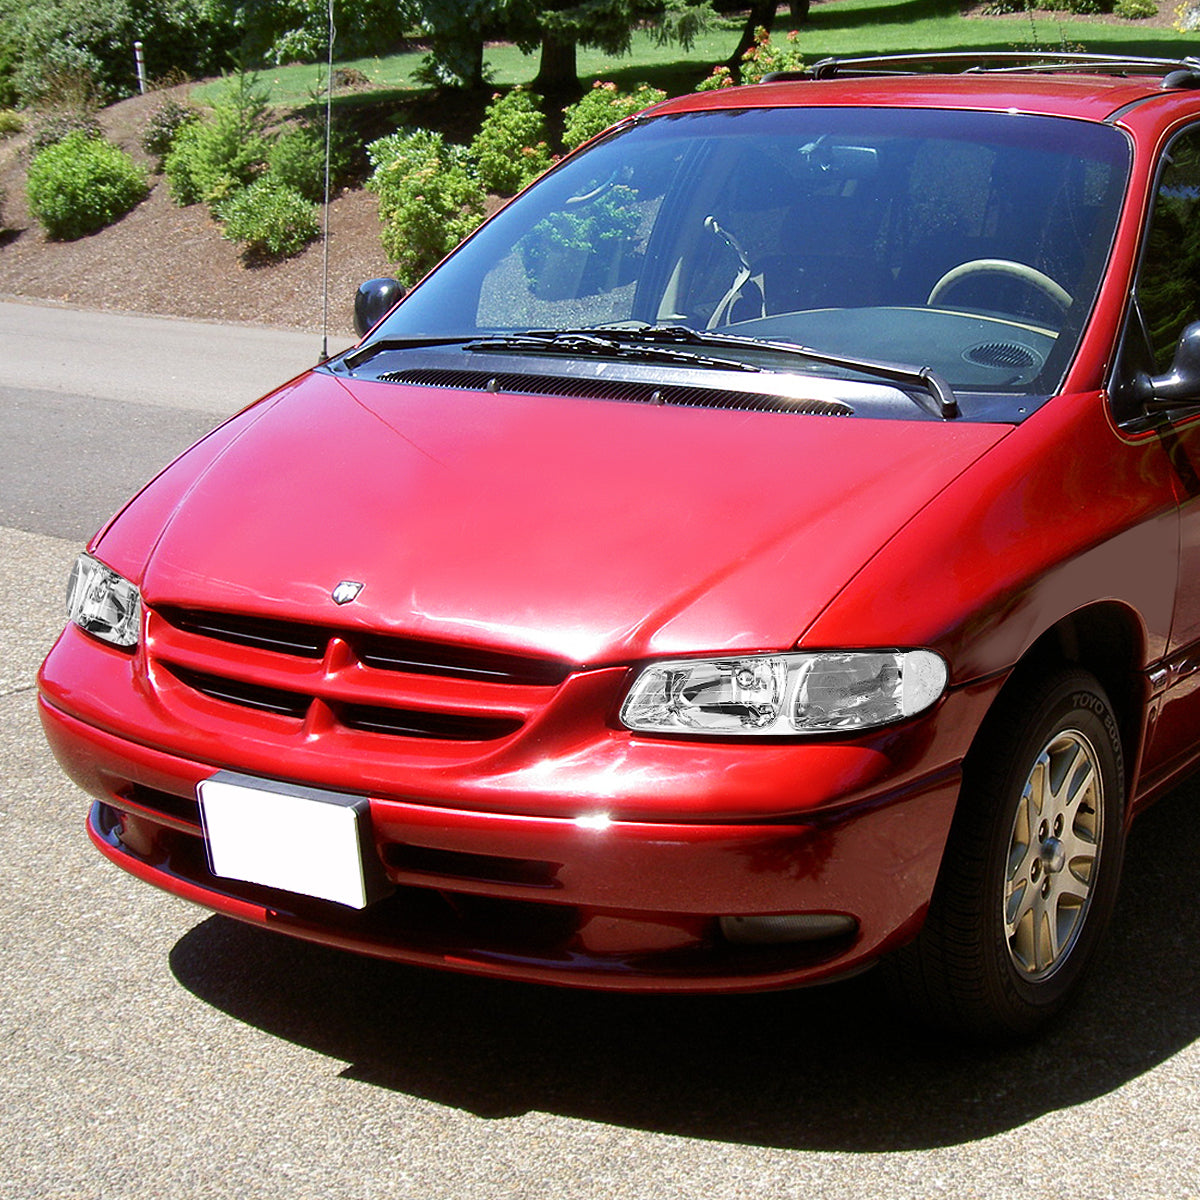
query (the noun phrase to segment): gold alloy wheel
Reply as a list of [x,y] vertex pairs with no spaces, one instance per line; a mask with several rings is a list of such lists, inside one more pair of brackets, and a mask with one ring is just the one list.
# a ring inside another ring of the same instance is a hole
[[1104,782],[1096,751],[1084,733],[1072,729],[1058,731],[1035,759],[1019,799],[1010,834],[1003,903],[1005,933],[1009,957],[1020,978],[1037,983],[1052,976],[1068,958],[1084,926],[1091,901],[1103,834]]

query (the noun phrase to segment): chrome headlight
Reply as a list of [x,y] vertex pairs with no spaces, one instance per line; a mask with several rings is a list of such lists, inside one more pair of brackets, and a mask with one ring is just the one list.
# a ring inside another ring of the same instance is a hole
[[136,646],[140,637],[141,605],[139,593],[134,585],[88,554],[81,554],[74,564],[67,587],[67,608],[69,619],[86,632],[113,645],[124,647]]
[[884,725],[921,712],[935,702],[945,689],[948,676],[945,660],[930,650],[815,652],[662,662],[646,667],[635,681],[621,709],[621,721],[632,731],[724,735],[776,736],[855,731]]

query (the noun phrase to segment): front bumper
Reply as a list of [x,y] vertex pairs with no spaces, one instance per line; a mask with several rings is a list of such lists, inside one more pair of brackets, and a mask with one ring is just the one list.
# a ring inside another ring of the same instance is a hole
[[[218,766],[143,745],[71,715],[54,703],[43,682],[40,712],[49,742],[66,771],[94,797],[88,832],[101,852],[131,874],[214,911],[321,943],[400,961],[499,977],[622,990],[743,991],[819,982],[857,970],[917,932],[933,889],[960,784],[959,757],[932,769],[879,770],[879,744],[859,751],[873,782],[861,789],[846,774],[846,746],[834,758],[847,789],[832,804],[771,818],[623,819],[619,813],[599,824],[565,816],[483,809],[477,785],[466,794],[470,805],[404,798],[403,782],[388,795],[369,793],[372,842],[395,892],[362,911],[214,876],[208,868],[194,787]],[[721,915],[836,914],[852,917],[853,933],[776,945],[737,945],[721,934]],[[776,769],[816,772],[822,747],[809,744],[775,748]],[[671,762],[679,745],[639,746],[639,779],[659,751]],[[945,741],[931,727],[915,739],[925,747]],[[753,756],[762,746],[722,747],[733,756]],[[975,710],[982,698],[960,695],[954,708]],[[696,783],[707,798],[713,783],[706,775]]]

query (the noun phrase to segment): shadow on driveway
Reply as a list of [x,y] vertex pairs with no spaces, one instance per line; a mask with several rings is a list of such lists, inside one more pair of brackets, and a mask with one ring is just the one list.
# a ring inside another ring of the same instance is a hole
[[924,1149],[983,1138],[1107,1093],[1159,1064],[1200,1036],[1200,915],[1192,885],[1200,855],[1200,784],[1192,783],[1170,794],[1137,823],[1129,840],[1122,898],[1113,929],[1089,986],[1071,1012],[1036,1043],[1006,1051],[962,1048],[911,1027],[892,1007],[874,975],[807,991],[719,998],[615,995],[501,982],[398,966],[314,946],[213,915],[177,942],[170,961],[177,979],[196,996],[241,1021],[347,1063],[343,1076],[495,1119],[534,1110],[656,1132],[769,1147],[872,1152]]

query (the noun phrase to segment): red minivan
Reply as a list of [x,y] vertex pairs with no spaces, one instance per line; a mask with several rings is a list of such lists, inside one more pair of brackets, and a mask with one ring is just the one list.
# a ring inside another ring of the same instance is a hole
[[608,989],[743,992],[831,980],[882,962],[902,996],[945,1026],[977,1036],[1027,1034],[1060,1009],[1082,979],[1114,904],[1129,821],[1198,761],[1200,714],[1200,61],[1003,55],[822,62],[802,76],[680,98],[640,114],[570,156],[494,217],[406,296],[392,280],[359,289],[360,342],[228,420],[163,471],[94,537],[70,577],[68,625],[40,672],[40,715],[61,765],[94,798],[87,828],[100,852],[137,877],[227,915],[360,953],[478,974]]

